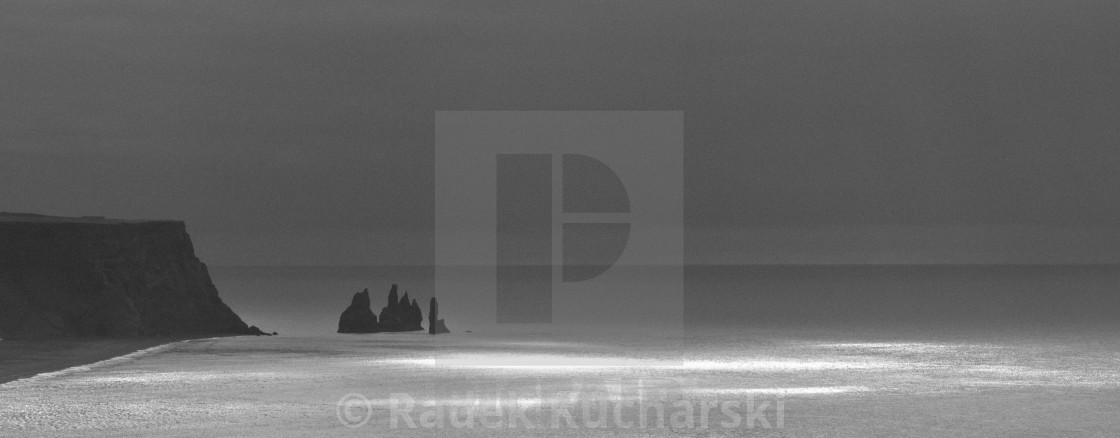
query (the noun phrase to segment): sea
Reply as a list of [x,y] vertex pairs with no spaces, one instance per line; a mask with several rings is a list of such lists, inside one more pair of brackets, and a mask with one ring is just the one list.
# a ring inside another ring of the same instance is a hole
[[1120,436],[1120,323],[1120,269],[1108,266],[687,266],[681,325],[675,329],[638,331],[600,327],[587,332],[490,324],[472,319],[460,309],[440,307],[452,334],[436,336],[420,333],[336,334],[338,317],[354,293],[369,287],[376,312],[392,283],[424,303],[434,292],[432,267],[215,267],[210,270],[224,300],[248,322],[280,336],[208,338],[171,343],[117,358],[0,384],[0,436],[635,436],[851,436],[1009,436]]

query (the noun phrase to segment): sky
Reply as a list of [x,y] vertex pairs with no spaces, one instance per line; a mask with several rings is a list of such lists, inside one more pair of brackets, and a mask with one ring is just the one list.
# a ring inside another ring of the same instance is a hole
[[426,264],[432,262],[434,112],[448,110],[682,110],[685,118],[684,197],[686,263],[1120,263],[1120,77],[1120,5],[1110,1],[779,1],[467,2],[41,1],[0,2],[0,211],[185,220],[203,260],[214,265]]

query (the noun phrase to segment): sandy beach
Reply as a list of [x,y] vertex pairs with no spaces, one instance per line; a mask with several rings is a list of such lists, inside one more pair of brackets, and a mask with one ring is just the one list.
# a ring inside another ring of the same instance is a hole
[[90,364],[161,345],[176,342],[188,338],[156,337],[154,338],[108,339],[88,338],[70,338],[43,340],[39,339],[13,340],[5,339],[0,341],[0,384],[49,372],[57,371],[76,366]]
[[[1114,436],[1120,428],[1112,414],[1118,401],[1117,344],[1111,333],[1086,331],[1045,336],[1005,336],[991,332],[918,334],[757,329],[712,331],[690,335],[685,354],[610,341],[571,342],[497,333],[458,334],[438,338],[420,333],[306,337],[222,338],[192,340],[97,364],[0,385],[0,436],[199,436],[303,436],[328,434],[342,436],[678,436],[682,433],[741,436]],[[664,423],[650,408],[648,426],[642,426],[640,403],[665,407]],[[559,412],[572,420],[554,421]]]

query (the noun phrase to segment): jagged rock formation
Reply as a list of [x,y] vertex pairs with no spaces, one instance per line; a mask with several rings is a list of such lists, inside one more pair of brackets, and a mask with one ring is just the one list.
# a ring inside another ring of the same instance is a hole
[[389,293],[387,305],[383,307],[379,315],[379,326],[384,327],[396,327],[400,325],[399,315],[396,310],[399,300],[397,290],[397,285],[393,284]]
[[438,313],[438,303],[435,297],[432,297],[430,301],[429,320],[429,334],[441,334],[450,333],[445,324],[443,319],[440,319]]
[[259,330],[253,331],[219,297],[205,266],[196,256],[184,223],[179,221],[129,221],[107,220],[99,217],[63,218],[24,214],[0,213],[0,338],[17,338],[63,336],[107,336],[120,337],[197,334],[265,334]]
[[397,289],[397,285],[393,284],[390,291],[388,299],[387,306],[382,309],[379,316],[379,326],[381,331],[407,331],[424,330],[421,324],[423,319],[419,307],[409,300],[407,292],[398,299]]
[[380,331],[377,316],[373,314],[370,308],[370,300],[368,288],[363,291],[355,294],[350,305],[342,314],[339,321],[338,333],[372,333]]
[[413,326],[418,327],[422,330],[423,329],[422,325],[423,319],[422,312],[420,308],[415,299],[412,299],[411,306],[410,315],[412,315],[412,319],[408,322]]
[[393,284],[389,293],[387,304],[381,311],[379,316],[375,316],[370,309],[370,301],[368,289],[356,294],[353,299],[351,304],[340,317],[338,333],[360,333],[393,332],[423,330],[422,323],[423,319],[421,310],[415,300],[410,300],[407,292],[402,296],[398,298],[398,285]]

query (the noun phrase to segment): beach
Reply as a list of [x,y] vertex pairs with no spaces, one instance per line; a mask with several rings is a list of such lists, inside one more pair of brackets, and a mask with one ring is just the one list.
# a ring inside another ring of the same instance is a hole
[[1076,330],[1029,336],[992,332],[947,331],[943,333],[825,329],[707,328],[686,333],[682,351],[614,340],[570,340],[496,332],[432,336],[422,333],[253,338],[235,337],[183,341],[123,358],[0,385],[0,434],[7,436],[196,436],[300,436],[326,434],[346,436],[676,436],[682,434],[724,436],[1115,436],[1120,426],[1113,413],[1120,402],[1120,343],[1108,331]]
[[179,341],[185,338],[154,337],[121,339],[103,338],[73,338],[16,340],[10,339],[0,340],[0,383],[33,376],[38,374],[57,371],[76,366],[86,365],[132,353],[138,351]]
[[[1028,289],[1064,294],[1067,312],[1090,307],[1102,315],[1114,307],[1109,285],[1120,275],[1115,268],[906,267],[725,267],[686,270],[691,287],[711,291],[712,303],[687,303],[684,330],[627,332],[610,328],[574,333],[543,326],[529,331],[482,322],[467,309],[450,306],[441,312],[453,333],[434,337],[424,332],[336,335],[338,316],[355,292],[369,286],[376,308],[393,281],[422,299],[433,293],[429,269],[411,268],[214,268],[214,280],[231,308],[281,336],[191,339],[57,340],[43,344],[0,341],[0,365],[5,377],[32,377],[0,384],[0,436],[579,436],[1120,436],[1120,335],[1116,323],[1037,318],[1027,322],[997,318],[1012,308],[1029,317],[1040,304],[1023,297]],[[940,307],[909,305],[889,293],[918,296],[959,301],[977,316],[964,321],[930,321]],[[833,321],[802,322],[789,300],[809,295],[815,312],[831,312]],[[761,304],[734,315],[717,307],[742,291]],[[877,318],[861,305],[895,299],[897,312]],[[785,315],[786,324],[765,319]]]

